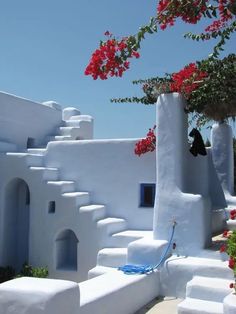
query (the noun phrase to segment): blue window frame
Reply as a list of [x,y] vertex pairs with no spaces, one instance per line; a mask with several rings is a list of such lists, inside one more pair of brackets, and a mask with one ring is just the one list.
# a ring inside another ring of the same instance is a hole
[[144,183],[140,184],[140,207],[154,207],[155,195],[155,186],[157,185],[150,183]]

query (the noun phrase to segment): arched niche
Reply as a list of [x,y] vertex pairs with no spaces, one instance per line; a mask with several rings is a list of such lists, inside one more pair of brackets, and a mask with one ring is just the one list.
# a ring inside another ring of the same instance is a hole
[[6,186],[4,192],[3,226],[3,246],[2,259],[4,264],[14,267],[18,272],[21,268],[24,262],[28,262],[29,248],[29,232],[30,210],[30,192],[28,184],[22,179],[18,178],[13,178]]
[[78,242],[79,242],[75,234],[72,230],[68,229],[65,230],[61,232],[60,232],[56,238],[56,269],[59,270],[70,270],[77,271],[77,252]]

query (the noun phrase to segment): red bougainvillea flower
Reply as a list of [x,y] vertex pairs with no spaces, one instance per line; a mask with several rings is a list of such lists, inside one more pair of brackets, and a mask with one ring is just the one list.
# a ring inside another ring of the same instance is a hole
[[223,244],[220,248],[220,253],[226,252],[227,247],[226,244]]
[[112,38],[112,34],[108,31],[106,31],[105,34],[108,38],[108,40],[100,43],[100,47],[93,53],[89,63],[85,70],[85,75],[91,75],[95,80],[98,78],[104,80],[108,78],[108,76],[113,77],[113,76],[117,77],[121,77],[126,70],[129,69],[130,62],[126,60],[134,57],[139,58],[140,56],[135,47],[131,45],[131,41],[130,41],[129,37],[122,38],[121,40],[117,40],[116,38]]
[[228,267],[232,269],[234,269],[236,265],[236,262],[234,258],[230,256],[229,262],[228,263]]
[[173,26],[177,18],[181,18],[184,22],[192,24],[196,24],[202,17],[207,8],[206,3],[208,1],[198,0],[181,1],[177,0],[160,0],[157,7],[157,18],[161,28],[163,30],[168,26]]
[[194,90],[198,88],[203,79],[209,75],[206,72],[200,71],[195,63],[190,63],[190,64],[184,67],[185,68],[176,73],[172,74],[172,77],[173,83],[171,83],[170,88],[172,92],[178,92],[183,93],[187,100],[188,99],[190,95]]
[[218,0],[219,5],[218,7],[219,11],[220,19],[222,22],[226,22],[231,19],[233,18],[233,17],[229,10],[228,9],[229,5],[234,5],[235,0]]
[[[187,1],[173,0],[160,0],[157,7],[157,19],[161,29],[164,30],[168,26],[173,26],[177,18],[181,18],[185,23],[195,24],[201,20],[205,15],[206,17],[207,5],[209,4],[209,0],[191,0]],[[226,22],[233,18],[233,17],[229,10],[229,6],[234,4],[235,0],[218,0],[218,7],[216,7],[216,14],[219,18],[218,20],[213,22],[205,31],[210,32],[216,31],[225,26],[225,22]]]
[[[219,31],[227,26],[227,22],[233,18],[233,16],[228,9],[229,5],[234,4],[235,0],[218,0],[219,4],[218,8],[219,12],[219,19],[216,20],[205,29],[205,32],[210,33],[217,32]],[[211,37],[207,38],[210,39],[210,38]]]
[[234,209],[230,211],[230,219],[235,220],[236,218],[236,209]]
[[222,235],[223,237],[227,238],[228,236],[228,232],[229,231],[225,230]]
[[[225,27],[226,25],[226,23],[222,20],[215,20],[214,22],[207,27],[205,28],[205,32],[210,33],[216,32]],[[210,40],[210,37],[209,38]]]
[[155,130],[156,126],[155,125],[152,129],[150,128],[145,139],[142,139],[136,143],[134,153],[139,156],[142,154],[146,154],[145,153],[154,151],[156,146],[156,139]]

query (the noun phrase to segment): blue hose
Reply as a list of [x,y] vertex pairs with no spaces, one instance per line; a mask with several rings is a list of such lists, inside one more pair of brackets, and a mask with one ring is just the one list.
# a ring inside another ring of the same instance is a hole
[[147,274],[152,272],[156,269],[162,265],[166,258],[169,250],[171,246],[173,239],[176,223],[175,221],[173,224],[172,231],[168,244],[160,259],[159,263],[153,266],[151,265],[129,265],[129,264],[119,267],[118,270],[120,270],[124,272],[126,274]]

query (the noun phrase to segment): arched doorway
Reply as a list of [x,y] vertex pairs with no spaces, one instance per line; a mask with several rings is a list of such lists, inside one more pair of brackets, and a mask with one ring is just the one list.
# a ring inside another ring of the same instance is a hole
[[56,241],[56,269],[60,270],[71,270],[76,271],[77,269],[77,250],[78,242],[79,242],[75,234],[72,230],[68,229],[63,231],[57,236]]
[[4,264],[14,267],[18,272],[21,268],[24,262],[28,262],[29,248],[29,227],[30,205],[30,193],[29,188],[26,182],[19,178],[15,178],[8,183],[5,189],[4,201],[3,232],[3,260]]

